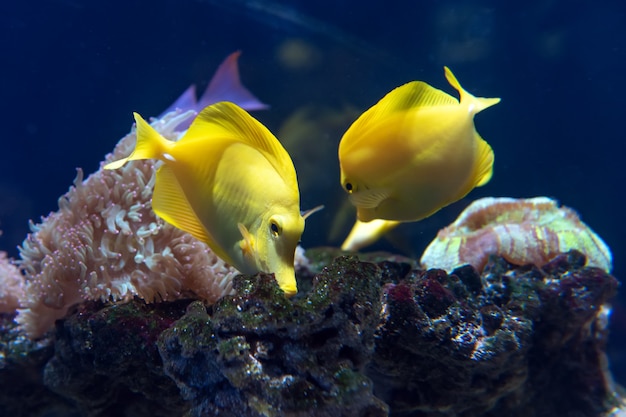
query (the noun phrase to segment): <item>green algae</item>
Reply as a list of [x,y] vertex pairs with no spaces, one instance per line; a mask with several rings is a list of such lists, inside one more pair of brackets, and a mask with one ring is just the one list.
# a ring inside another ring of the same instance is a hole
[[[309,290],[287,299],[270,273],[235,278],[235,293],[208,307],[200,301],[148,304],[136,300],[124,305],[85,304],[57,325],[55,351],[45,368],[45,389],[28,388],[56,404],[79,404],[81,409],[103,415],[124,412],[134,415],[166,415],[246,417],[303,416],[387,416],[390,412],[438,416],[458,416],[532,415],[536,410],[548,410],[551,414],[578,409],[598,416],[621,400],[604,388],[606,370],[602,355],[606,334],[600,308],[615,293],[616,280],[597,269],[584,267],[582,255],[570,253],[541,268],[512,266],[500,258],[492,258],[481,277],[472,267],[462,267],[449,274],[439,270],[423,271],[406,262],[381,257],[377,263],[363,261],[361,257],[332,254],[332,261],[311,278]],[[9,351],[4,365],[11,367],[23,356],[29,357],[28,349]],[[0,369],[3,375],[17,378],[17,372]],[[13,341],[4,333],[5,349]],[[18,410],[7,403],[6,410]]]

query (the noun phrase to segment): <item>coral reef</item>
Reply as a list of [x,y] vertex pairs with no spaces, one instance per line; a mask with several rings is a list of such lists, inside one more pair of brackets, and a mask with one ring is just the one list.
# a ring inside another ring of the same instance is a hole
[[43,384],[43,369],[54,353],[54,346],[41,341],[33,341],[16,331],[17,324],[13,321],[14,314],[0,313],[0,415],[5,416],[25,417],[48,416],[79,417],[73,404],[62,396],[56,394]]
[[576,248],[587,256],[588,266],[596,266],[608,272],[612,271],[612,258],[611,251],[601,238],[582,222],[574,210],[563,206],[559,207],[557,201],[544,197],[526,199],[498,198],[490,198],[478,199],[470,204],[451,225],[441,230],[425,251],[421,259],[424,268],[441,268],[449,272],[462,265],[469,264],[480,270],[484,267],[490,254],[498,254],[517,266],[529,263],[541,265],[549,261],[557,255]]
[[[72,415],[123,416],[177,415],[198,416],[418,416],[441,417],[557,415],[607,416],[624,411],[624,401],[612,383],[603,352],[607,336],[607,302],[616,292],[617,281],[601,269],[585,266],[585,256],[575,251],[559,255],[541,268],[529,265],[519,267],[492,255],[481,274],[471,266],[463,266],[449,274],[442,270],[421,270],[410,260],[380,253],[361,257],[335,257],[337,249],[307,250],[311,269],[300,268],[298,280],[308,282],[294,299],[286,299],[271,275],[239,276],[233,279],[234,292],[208,307],[199,301],[184,300],[148,304],[136,299],[125,304],[85,303],[63,320],[57,321],[54,351],[22,337],[9,324],[0,334],[2,357],[10,358],[0,368],[0,378],[39,394],[37,406],[19,408],[22,398],[0,390],[0,403],[15,416],[43,415],[41,403],[48,402],[48,416]],[[37,367],[45,367],[44,378],[33,378]]]
[[156,344],[159,335],[184,313],[187,302],[160,303],[158,308],[136,301],[103,307],[101,303],[89,302],[84,304],[66,320],[57,322],[54,355],[45,365],[43,383],[52,391],[76,404],[79,412],[83,415],[114,416],[129,416],[138,415],[163,416],[182,415],[186,407],[174,382],[163,373],[162,363]]
[[0,252],[0,313],[13,313],[20,305],[20,300],[24,298],[23,278],[17,267],[15,266],[7,256],[6,252]]
[[[129,300],[136,296],[147,301],[179,299],[184,296],[194,296],[212,302],[230,291],[230,281],[236,271],[217,257],[207,246],[156,217],[150,206],[150,202],[157,164],[153,161],[133,161],[121,169],[113,171],[100,169],[83,181],[81,169],[69,191],[59,199],[59,210],[42,219],[40,224],[31,224],[32,233],[28,235],[21,248],[21,268],[25,274],[25,292],[17,320],[22,328],[30,337],[38,337],[51,328],[55,320],[64,316],[72,305],[87,300]],[[171,113],[153,122],[153,127],[168,139],[176,139],[177,134],[174,129],[181,121],[193,116],[193,111],[181,114]],[[119,142],[112,154],[108,155],[104,163],[119,159],[128,155],[134,147],[136,137],[134,130]]]
[[385,286],[383,306],[385,315],[377,333],[377,346],[372,368],[378,383],[376,393],[397,412],[417,412],[431,416],[488,416],[569,415],[600,416],[606,409],[606,400],[615,402],[603,352],[606,339],[606,311],[602,305],[616,293],[617,281],[598,268],[584,268],[585,257],[574,251],[557,257],[540,269],[533,266],[515,267],[502,258],[492,257],[481,276],[472,266],[461,267],[449,275],[442,270],[412,271],[402,280]]
[[160,337],[159,346],[165,365],[165,372],[177,382],[182,394],[192,405],[192,416],[218,415],[223,416],[304,416],[308,415],[331,416],[387,416],[387,407],[372,394],[372,383],[363,372],[372,354],[374,346],[374,331],[378,322],[379,300],[378,280],[380,272],[373,264],[361,263],[353,259],[345,259],[325,269],[316,278],[310,293],[292,303],[281,294],[271,275],[259,275],[256,280],[235,278],[236,297],[223,299],[216,304],[210,317],[202,305],[191,304],[187,314]]

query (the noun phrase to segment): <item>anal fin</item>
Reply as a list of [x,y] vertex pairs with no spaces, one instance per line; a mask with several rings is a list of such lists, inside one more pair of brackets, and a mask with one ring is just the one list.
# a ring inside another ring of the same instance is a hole
[[474,172],[474,175],[476,186],[483,186],[489,182],[493,173],[494,154],[490,145],[475,132],[477,147],[477,154]]
[[[167,222],[178,228],[192,235],[197,239],[207,243],[215,253],[216,252],[221,258],[226,256],[197,217],[173,171],[168,165],[163,165],[158,170],[156,176],[156,184],[152,200],[152,207],[156,214]],[[227,256],[225,260],[229,260]]]

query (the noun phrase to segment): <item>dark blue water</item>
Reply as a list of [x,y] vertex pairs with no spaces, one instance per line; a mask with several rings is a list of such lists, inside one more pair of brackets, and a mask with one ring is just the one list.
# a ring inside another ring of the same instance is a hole
[[[622,1],[539,1],[521,2],[482,1],[381,2],[333,1],[308,2],[230,1],[108,1],[53,0],[36,2],[4,2],[0,8],[1,54],[0,107],[3,123],[0,159],[0,248],[14,256],[27,231],[27,222],[57,209],[56,199],[68,189],[78,167],[93,173],[104,156],[131,127],[133,110],[147,117],[161,113],[190,83],[205,85],[222,59],[235,50],[243,50],[240,64],[243,82],[272,109],[254,114],[274,132],[300,107],[343,109],[348,104],[361,111],[398,85],[418,78],[452,93],[444,78],[442,66],[449,65],[465,88],[476,95],[501,97],[503,102],[476,117],[477,128],[496,153],[493,181],[429,219],[399,229],[396,243],[407,253],[419,255],[427,243],[473,199],[484,196],[550,196],[575,209],[613,250],[616,277],[626,277],[624,198],[626,177],[624,173],[625,135],[626,7]],[[310,218],[303,239],[304,247],[339,242],[344,235],[330,242],[328,232],[343,194],[339,188],[336,149],[345,122],[312,134],[289,146],[300,176],[303,209],[326,203],[327,210]],[[610,351],[613,368],[619,381],[626,383],[626,316],[623,290],[614,310]],[[310,154],[312,142],[317,152]]]

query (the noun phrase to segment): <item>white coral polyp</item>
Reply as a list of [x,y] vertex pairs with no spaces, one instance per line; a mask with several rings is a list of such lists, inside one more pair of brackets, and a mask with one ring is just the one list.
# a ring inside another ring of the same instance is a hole
[[[100,169],[83,181],[83,172],[79,169],[73,186],[59,201],[59,210],[44,218],[40,224],[31,224],[31,231],[20,249],[21,259],[20,266],[25,276],[25,291],[16,320],[29,337],[39,337],[52,327],[55,320],[64,316],[72,305],[86,300],[125,301],[138,297],[148,302],[171,300],[187,296],[201,297],[211,303],[232,290],[231,278],[238,272],[222,261],[202,242],[166,223],[155,215],[150,204],[158,162],[150,160],[133,161],[116,170],[102,170],[103,164],[126,157],[134,149],[135,135],[134,130],[119,142],[113,153],[107,156]],[[174,140],[180,136],[174,129],[182,120],[194,116],[194,112],[179,113],[173,112],[153,122],[153,126],[165,137]]]

